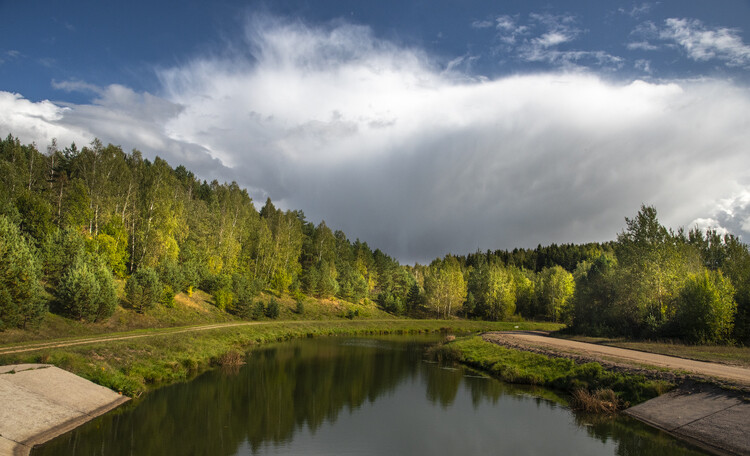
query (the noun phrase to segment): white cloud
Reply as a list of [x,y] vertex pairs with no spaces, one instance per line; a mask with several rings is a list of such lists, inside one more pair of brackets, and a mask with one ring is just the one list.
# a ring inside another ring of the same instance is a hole
[[173,164],[184,163],[204,178],[236,179],[258,199],[269,195],[284,207],[303,209],[314,222],[321,219],[402,259],[426,261],[448,252],[610,239],[623,227],[623,216],[632,216],[642,203],[657,205],[663,222],[674,227],[709,216],[731,229],[718,215],[720,202],[750,187],[750,94],[746,88],[715,80],[611,83],[591,74],[562,72],[476,80],[437,64],[420,49],[404,48],[375,37],[369,29],[345,24],[313,28],[301,23],[258,18],[250,23],[244,49],[227,57],[202,57],[159,73],[163,88],[156,96],[115,85],[101,88],[93,104],[60,106],[47,102],[33,103],[17,95],[0,93],[0,129],[41,144],[53,137],[89,136],[163,155]]
[[471,27],[477,29],[481,29],[493,27],[494,23],[492,21],[488,20],[476,20],[471,23]]
[[558,45],[572,40],[573,37],[560,32],[554,32],[546,33],[539,37],[532,40],[532,42],[536,45],[546,48]]
[[710,230],[715,231],[718,235],[723,236],[730,233],[728,229],[723,227],[719,221],[712,218],[699,218],[692,221],[688,226],[689,229],[696,228],[705,233]]
[[[496,17],[496,24],[498,45],[496,51],[511,55],[525,62],[541,62],[561,67],[569,70],[595,66],[602,68],[617,68],[622,65],[623,59],[600,50],[588,50],[570,49],[571,45],[584,31],[577,27],[577,18],[571,14],[554,15],[546,13],[532,13],[527,16],[529,20],[524,24],[519,23],[520,17],[504,15]],[[560,45],[566,45],[563,50]]]
[[710,28],[697,19],[670,18],[665,21],[665,26],[660,30],[659,37],[664,40],[673,42],[682,47],[690,58],[697,61],[703,61],[715,59],[722,60],[733,66],[750,66],[750,45],[745,44],[741,38],[739,30],[725,27],[718,27]]
[[651,65],[650,61],[645,59],[639,59],[634,62],[634,67],[646,73],[650,73],[652,72]]
[[618,12],[632,17],[634,18],[638,18],[643,16],[649,14],[652,8],[661,2],[657,2],[655,3],[642,3],[639,5],[634,4],[630,9],[627,9],[622,7],[618,8]]
[[626,44],[627,49],[632,50],[640,50],[651,51],[658,50],[659,47],[647,41],[638,41],[632,42]]

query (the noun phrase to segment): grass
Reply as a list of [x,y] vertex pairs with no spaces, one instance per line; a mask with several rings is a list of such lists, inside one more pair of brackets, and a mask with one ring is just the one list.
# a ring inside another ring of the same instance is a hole
[[599,363],[576,364],[573,360],[562,358],[554,358],[534,353],[509,349],[485,341],[480,337],[474,336],[455,340],[434,349],[436,357],[444,359],[453,359],[487,372],[505,382],[544,386],[572,393],[581,389],[594,394],[597,390],[611,389],[616,395],[621,406],[626,406],[636,404],[657,396],[675,386],[662,380],[651,380],[641,375],[627,374],[605,370]]
[[[242,320],[221,310],[214,305],[212,296],[200,290],[196,290],[190,297],[184,293],[176,294],[175,305],[170,308],[161,305],[157,305],[143,313],[139,313],[127,307],[127,303],[122,300],[111,317],[101,322],[90,323],[73,320],[48,312],[40,325],[26,330],[10,329],[0,332],[0,345],[6,345],[66,338],[77,338],[118,332],[230,322]],[[397,318],[378,308],[373,302],[366,300],[358,304],[335,299],[318,299],[306,297],[303,302],[304,312],[300,314],[297,310],[297,303],[289,294],[278,297],[268,293],[261,293],[256,299],[268,304],[271,299],[276,299],[280,306],[279,320],[335,320],[344,318],[349,314],[357,313],[357,319],[378,319]],[[264,317],[259,321],[271,321]]]
[[743,347],[724,345],[692,345],[671,341],[635,341],[623,339],[613,339],[598,337],[577,336],[552,334],[556,336],[578,341],[642,351],[701,361],[714,362],[744,367],[750,367],[750,347]]
[[244,353],[254,345],[303,337],[349,335],[427,333],[432,332],[473,332],[490,330],[531,329],[556,330],[560,325],[546,323],[520,322],[491,322],[456,320],[412,320],[391,318],[387,320],[349,319],[310,321],[271,321],[253,325],[220,328],[196,332],[176,333],[172,330],[161,330],[153,329],[139,332],[152,332],[153,336],[143,338],[81,345],[0,356],[0,364],[29,363],[50,363],[119,392],[136,397],[152,388],[167,384],[186,380],[204,370],[222,364],[225,355],[233,351]]
[[15,329],[10,329],[0,332],[0,345],[5,345],[36,341],[40,341],[65,338],[76,338],[118,332],[193,325],[239,321],[235,317],[220,310],[211,303],[212,299],[209,294],[197,290],[191,297],[182,292],[175,297],[175,307],[169,308],[162,305],[157,305],[144,313],[139,313],[127,307],[123,301],[117,306],[113,316],[103,321],[92,323],[77,321],[51,313],[47,313],[40,325],[25,330]]
[[611,414],[616,412],[621,406],[621,401],[617,395],[612,389],[606,388],[601,388],[594,391],[590,391],[584,388],[580,388],[573,391],[571,395],[570,406],[574,409],[591,413],[604,414]]

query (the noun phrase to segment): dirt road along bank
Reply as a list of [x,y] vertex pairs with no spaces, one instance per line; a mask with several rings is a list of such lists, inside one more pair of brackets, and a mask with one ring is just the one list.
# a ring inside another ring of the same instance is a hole
[[17,365],[0,366],[0,448],[0,456],[19,456],[28,455],[34,445],[41,444],[75,428],[88,421],[113,409],[129,400],[129,398],[63,370],[47,364],[19,364]]
[[595,361],[607,366],[643,373],[662,371],[668,369],[677,371],[675,378],[708,380],[721,384],[737,387],[740,391],[728,391],[712,384],[684,381],[675,390],[628,409],[624,413],[719,455],[735,455],[750,456],[750,402],[747,398],[750,387],[750,369],[734,366],[690,360],[675,357],[549,337],[541,332],[492,332],[483,334],[484,340],[511,348],[536,352],[553,356],[569,357],[584,362]]
[[668,369],[687,374],[692,377],[714,380],[743,388],[750,388],[750,369],[736,366],[692,360],[657,354],[550,337],[540,332],[515,331],[511,332],[491,332],[483,334],[483,338],[487,341],[510,347],[532,351],[536,351],[555,356],[563,356],[586,361],[596,361],[606,365],[612,365],[639,370],[658,370]]

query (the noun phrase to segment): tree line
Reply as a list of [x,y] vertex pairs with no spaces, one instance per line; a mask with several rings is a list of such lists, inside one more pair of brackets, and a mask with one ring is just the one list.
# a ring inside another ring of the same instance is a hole
[[[660,224],[655,207],[643,205],[635,218],[626,218],[626,229],[618,235],[616,241],[600,244],[551,246],[532,250],[498,251],[440,258],[422,271],[425,299],[439,313],[449,316],[452,310],[467,317],[500,320],[518,316],[566,323],[571,332],[590,335],[680,339],[693,343],[735,343],[750,345],[750,253],[747,246],[732,234],[721,235],[714,230],[702,231],[697,229],[673,231]],[[575,267],[569,259],[576,259]]]
[[44,153],[10,135],[0,142],[0,329],[37,323],[49,310],[74,319],[93,321],[109,318],[118,303],[115,280],[124,279],[125,304],[142,313],[155,305],[172,306],[175,294],[200,288],[212,294],[216,306],[243,318],[278,315],[278,309],[258,308],[255,297],[263,291],[294,296],[300,304],[304,296],[335,297],[354,302],[370,300],[396,315],[477,318],[495,320],[521,318],[565,322],[572,331],[595,335],[678,338],[698,343],[750,343],[750,252],[736,236],[694,230],[673,232],[659,223],[655,208],[644,205],[613,242],[540,246],[534,249],[498,250],[438,258],[428,265],[403,266],[387,254],[324,224],[307,221],[302,210],[278,210],[269,198],[260,209],[237,183],[203,182],[183,166],[172,167],[158,156],[151,162],[136,150],[126,153],[120,147],[95,141],[79,150],[75,144],[62,149],[53,141]]
[[[0,328],[23,327],[40,320],[48,309],[74,319],[94,321],[110,317],[117,303],[114,279],[125,279],[126,303],[139,312],[155,305],[173,305],[175,294],[201,288],[212,294],[217,307],[246,318],[257,314],[253,300],[263,290],[300,297],[305,294],[323,298],[335,296],[355,302],[368,298],[389,297],[394,311],[399,305],[391,296],[405,296],[414,278],[393,258],[359,240],[351,242],[342,231],[334,231],[323,222],[316,225],[306,220],[304,212],[277,209],[269,198],[258,211],[248,193],[235,183],[203,182],[183,166],[172,167],[158,156],[151,162],[136,150],[126,154],[120,147],[94,140],[90,145],[79,149],[75,144],[60,149],[54,140],[44,153],[10,135],[0,142]],[[44,299],[43,287],[50,291],[52,298]]]

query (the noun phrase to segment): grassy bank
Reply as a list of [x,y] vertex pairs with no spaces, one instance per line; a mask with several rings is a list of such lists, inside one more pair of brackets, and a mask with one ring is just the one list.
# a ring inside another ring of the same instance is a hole
[[510,349],[488,342],[477,336],[458,339],[435,348],[435,355],[440,358],[456,360],[489,373],[506,382],[544,386],[564,391],[571,394],[585,391],[592,394],[610,389],[614,392],[622,406],[636,404],[657,396],[675,386],[665,381],[648,379],[641,375],[629,374],[605,370],[599,363],[576,364],[573,360],[562,358],[553,358],[534,353]]
[[183,381],[210,367],[219,365],[223,356],[231,352],[245,353],[253,345],[302,337],[404,333],[424,333],[444,331],[455,332],[469,332],[493,330],[526,329],[554,330],[561,326],[549,323],[493,322],[454,320],[415,320],[391,319],[387,320],[345,320],[260,322],[252,325],[228,327],[195,332],[171,333],[167,330],[151,330],[153,336],[137,339],[102,342],[42,350],[26,353],[0,356],[0,364],[27,363],[50,363],[127,395],[136,396],[152,388],[175,382]]

